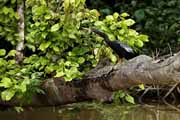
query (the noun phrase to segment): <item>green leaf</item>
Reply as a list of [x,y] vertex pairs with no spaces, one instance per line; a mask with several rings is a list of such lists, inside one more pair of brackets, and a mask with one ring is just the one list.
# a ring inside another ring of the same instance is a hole
[[12,59],[14,60],[10,60],[7,62],[11,65],[14,65],[16,62],[16,60]]
[[39,49],[43,51],[49,47],[51,43],[50,41],[49,41],[45,43],[41,43],[41,46],[40,44]]
[[85,62],[85,59],[83,57],[79,57],[81,58],[78,58],[78,63],[81,64]]
[[145,18],[145,14],[144,9],[138,9],[140,10],[136,10],[134,14],[137,21],[140,21],[144,19]]
[[128,19],[123,22],[128,26],[131,26],[135,24],[135,21],[131,19]]
[[0,87],[9,88],[13,85],[13,84],[10,78],[5,77],[3,78],[2,79],[0,85]]
[[61,52],[60,51],[60,48],[56,46],[53,46],[53,50],[57,53]]
[[114,24],[113,23],[110,27],[110,29],[114,31],[115,30],[117,29],[117,26]]
[[1,96],[2,100],[7,101],[11,100],[11,99],[15,94],[15,90],[12,89],[8,89],[4,91],[1,93]]
[[16,54],[16,50],[12,50],[8,53],[7,57],[14,57]]
[[144,90],[145,89],[144,84],[141,84],[137,86],[142,90]]
[[114,19],[117,19],[119,17],[119,13],[115,12],[113,15]]
[[115,104],[117,101],[117,103],[121,102],[119,100],[124,98],[126,94],[125,93],[124,91],[120,90],[113,93],[113,97]]
[[66,74],[62,71],[56,71],[56,73],[55,77],[61,77],[65,75]]
[[43,5],[39,6],[36,5],[32,8],[32,12],[33,14],[38,16],[43,14],[47,12],[48,9],[46,5]]
[[6,66],[7,62],[7,61],[2,58],[0,58],[0,67],[5,66]]
[[118,96],[120,98],[124,98],[125,96],[125,91],[124,93],[123,91],[119,93]]
[[60,27],[60,25],[58,23],[52,26],[50,31],[53,32],[58,31]]
[[93,24],[96,26],[100,26],[105,24],[101,21],[97,21]]
[[146,35],[139,35],[139,39],[142,41],[146,42],[150,41],[148,39],[148,36]]
[[46,66],[45,71],[45,72],[49,74],[50,73],[54,71],[54,66]]
[[135,39],[132,38],[127,41],[128,43],[128,45],[133,46],[134,46],[135,42]]
[[125,33],[125,29],[121,29],[118,31],[120,35],[124,35]]
[[68,56],[76,56],[76,54],[70,51],[69,53],[68,51]]
[[42,32],[41,36],[45,39],[48,34],[47,32]]
[[18,89],[23,93],[27,91],[27,84],[23,82],[19,85],[18,84]]
[[77,39],[77,37],[73,34],[69,34],[69,38],[73,39]]
[[17,0],[11,0],[11,4],[14,4],[16,1]]
[[20,17],[18,13],[15,13],[14,16],[17,20],[21,18]]
[[117,61],[117,57],[115,55],[111,54],[110,57],[111,61],[114,63],[118,62]]
[[70,0],[64,0],[63,5],[66,11],[66,8],[67,10],[70,4]]
[[14,108],[18,114],[19,113],[20,113],[24,111],[23,107],[14,107]]
[[43,17],[47,20],[51,19],[51,16],[52,15],[48,14]]
[[131,29],[128,30],[128,35],[131,36],[137,36],[138,34],[135,30]]
[[83,55],[89,51],[90,50],[86,47],[80,47],[82,48],[78,47],[75,47],[72,51],[74,54],[79,55]]
[[111,13],[111,10],[108,8],[101,8],[100,11],[100,13],[109,14]]
[[128,13],[123,13],[119,16],[126,17],[130,16],[129,15]]
[[109,21],[113,21],[114,19],[115,18],[111,15],[108,15],[108,17],[107,15],[105,19]]
[[37,27],[40,26],[41,23],[39,22],[35,22],[35,26]]
[[126,101],[130,103],[135,104],[134,98],[132,96],[128,95],[126,95],[125,98]]
[[31,44],[27,44],[26,46],[34,52],[36,51],[36,47],[35,46]]
[[65,76],[64,78],[66,82],[67,81],[68,83],[68,81],[72,81],[72,77]]
[[141,40],[138,40],[135,42],[136,46],[141,47],[143,47],[144,44],[143,43]]
[[0,49],[0,56],[5,56],[6,52],[6,50],[4,49]]
[[6,16],[9,12],[9,8],[5,7],[3,7],[3,12]]

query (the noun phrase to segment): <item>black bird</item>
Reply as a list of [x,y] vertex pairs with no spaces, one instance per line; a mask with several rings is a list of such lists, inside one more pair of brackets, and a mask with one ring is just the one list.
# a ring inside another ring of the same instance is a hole
[[105,41],[108,46],[112,48],[114,52],[118,54],[119,58],[123,58],[127,59],[127,60],[132,58],[136,56],[137,56],[137,55],[131,47],[126,44],[121,42],[117,40],[111,41],[108,36],[104,33],[94,28],[91,28],[91,31],[95,33],[104,38]]

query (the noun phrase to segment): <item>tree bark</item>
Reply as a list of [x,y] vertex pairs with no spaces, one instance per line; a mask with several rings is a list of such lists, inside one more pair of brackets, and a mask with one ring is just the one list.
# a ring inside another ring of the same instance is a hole
[[24,36],[25,32],[25,26],[24,21],[25,23],[24,18],[24,6],[25,4],[23,0],[22,2],[17,5],[17,12],[20,17],[19,21],[18,22],[18,29],[19,37],[19,41],[16,47],[16,61],[18,64],[23,60],[23,56],[24,56],[22,51],[24,50],[24,41],[25,37],[24,39],[25,34]]
[[[110,65],[106,63],[108,61],[101,61],[99,65],[95,68],[90,71],[86,76],[84,76],[83,80],[77,80],[70,82],[66,82],[61,78],[53,78],[45,80],[41,87],[45,91],[45,95],[35,95],[31,104],[24,103],[23,106],[38,106],[59,105],[88,100],[111,101],[112,99],[113,92],[122,89],[124,89],[141,84],[154,85],[154,84],[161,85],[172,85],[180,82],[180,52],[173,56],[172,56],[164,60],[155,60],[150,57],[145,55],[141,55],[137,57],[123,63],[122,64]],[[1,101],[0,103],[4,105],[19,105],[19,100],[13,100],[9,102],[5,102]]]

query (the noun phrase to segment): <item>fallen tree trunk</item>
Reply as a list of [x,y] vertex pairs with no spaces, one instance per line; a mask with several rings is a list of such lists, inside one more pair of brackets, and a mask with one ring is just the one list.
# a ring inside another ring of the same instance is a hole
[[[46,95],[35,95],[31,104],[25,103],[24,102],[23,106],[42,106],[55,105],[59,105],[76,102],[88,100],[92,100],[109,101],[112,99],[113,92],[117,90],[124,89],[141,84],[154,85],[154,84],[161,85],[172,85],[180,82],[180,52],[173,56],[172,56],[164,60],[154,60],[150,57],[145,55],[141,55],[128,61],[121,64],[113,65],[109,65],[104,62],[98,66],[85,76],[83,80],[79,80],[70,82],[64,82],[63,78],[54,78],[46,80],[42,85],[42,89],[45,91]],[[0,102],[3,105],[19,105],[20,102],[17,100],[13,100],[9,102]]]

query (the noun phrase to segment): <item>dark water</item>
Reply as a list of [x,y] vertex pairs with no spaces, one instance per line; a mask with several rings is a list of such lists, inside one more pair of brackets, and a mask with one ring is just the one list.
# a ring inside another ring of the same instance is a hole
[[81,104],[79,105],[70,105],[65,107],[61,107],[31,108],[25,109],[24,112],[20,113],[15,113],[17,112],[13,111],[0,112],[0,120],[180,120],[180,112],[177,111],[166,106],[157,106],[159,105],[153,106],[144,106],[136,105],[132,106],[122,105],[123,106],[117,105],[104,105],[100,104],[88,105]]

